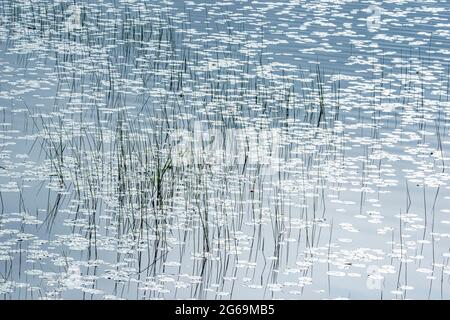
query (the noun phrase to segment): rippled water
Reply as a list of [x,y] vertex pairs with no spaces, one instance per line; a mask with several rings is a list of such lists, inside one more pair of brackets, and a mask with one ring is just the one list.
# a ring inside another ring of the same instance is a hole
[[409,299],[449,299],[450,226],[448,156],[450,30],[448,1],[231,1],[218,4],[213,1],[56,1],[0,1],[0,297],[6,299],[239,299]]

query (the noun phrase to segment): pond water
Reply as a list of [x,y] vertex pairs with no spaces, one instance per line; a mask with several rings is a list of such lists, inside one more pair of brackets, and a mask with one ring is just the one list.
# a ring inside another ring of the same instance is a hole
[[0,0],[0,299],[450,299],[450,177],[448,170],[450,103],[450,26],[448,1],[308,1],[173,1],[70,1]]

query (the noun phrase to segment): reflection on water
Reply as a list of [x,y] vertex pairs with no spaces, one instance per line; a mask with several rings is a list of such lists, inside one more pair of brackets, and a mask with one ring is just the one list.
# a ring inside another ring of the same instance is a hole
[[246,298],[259,299],[398,299],[413,298],[449,299],[450,228],[448,154],[450,27],[447,1],[388,1],[375,4],[364,1],[231,1],[218,4],[213,1],[60,1],[0,0],[0,297],[6,299],[170,299],[177,298],[228,299]]

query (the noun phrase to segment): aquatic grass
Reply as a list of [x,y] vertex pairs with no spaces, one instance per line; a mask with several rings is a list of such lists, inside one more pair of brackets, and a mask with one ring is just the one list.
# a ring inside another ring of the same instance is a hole
[[[209,11],[206,30],[195,28],[203,9],[183,11],[148,3],[86,4],[81,7],[80,27],[64,28],[70,4],[46,5],[28,4],[25,10],[9,0],[0,12],[15,11],[8,46],[23,70],[32,72],[36,65],[45,65],[50,89],[51,104],[44,98],[45,90],[37,90],[38,105],[24,92],[27,111],[34,125],[23,129],[32,136],[31,149],[37,178],[27,171],[21,176],[34,178],[30,184],[38,197],[45,193],[46,208],[40,208],[52,236],[49,252],[65,253],[62,263],[56,256],[41,258],[60,269],[53,275],[42,275],[39,281],[59,284],[57,292],[45,287],[42,297],[64,297],[70,294],[65,280],[72,260],[85,268],[81,279],[90,285],[75,288],[76,296],[86,299],[108,296],[95,289],[103,288],[115,297],[158,298],[234,298],[252,290],[264,298],[310,296],[327,288],[328,297],[334,297],[341,280],[354,275],[357,263],[377,264],[383,261],[397,269],[394,278],[385,278],[387,286],[376,292],[377,297],[386,298],[391,288],[405,299],[414,271],[410,262],[405,261],[404,249],[412,246],[406,237],[431,241],[431,246],[418,242],[413,249],[428,256],[414,264],[431,264],[432,275],[438,272],[436,264],[442,248],[437,240],[442,229],[438,224],[444,188],[418,173],[445,174],[445,97],[434,100],[428,96],[427,63],[399,63],[399,67],[388,66],[389,55],[373,52],[366,75],[350,75],[330,69],[320,55],[315,63],[298,65],[276,51],[279,39],[254,15]],[[401,185],[398,176],[406,181],[407,204],[398,221],[390,210],[375,205],[391,203],[391,192]],[[362,247],[361,232],[370,237],[377,234],[377,248],[385,248],[383,234],[392,225],[390,254]],[[6,172],[1,181],[2,219],[12,219],[8,207],[10,201]],[[421,222],[408,217],[414,211],[424,218],[425,229],[410,227]],[[31,202],[20,194],[19,212],[23,213]],[[5,156],[5,171],[17,174],[14,164]],[[402,171],[398,164],[420,167],[416,172]],[[448,90],[448,77],[440,79],[440,91]],[[427,291],[434,295],[438,287],[431,280]],[[15,133],[6,128],[2,142]],[[442,267],[440,291],[446,286]],[[34,39],[38,45],[19,47]],[[8,277],[15,277],[5,261]],[[348,63],[362,62],[352,55]],[[16,294],[23,295],[24,289],[16,288]],[[424,152],[414,153],[415,144]],[[432,128],[433,136],[422,133]],[[302,42],[294,33],[285,33]],[[422,191],[423,208],[418,195]],[[413,58],[405,54],[405,61]],[[23,222],[23,230],[30,230]]]

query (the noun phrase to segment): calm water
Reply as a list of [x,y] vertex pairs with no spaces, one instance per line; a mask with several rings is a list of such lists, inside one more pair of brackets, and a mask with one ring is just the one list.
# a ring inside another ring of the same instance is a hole
[[231,1],[218,4],[213,1],[76,1],[0,1],[0,298],[5,299],[279,299],[449,299],[450,276],[450,196],[448,167],[450,103],[450,25],[447,1]]

